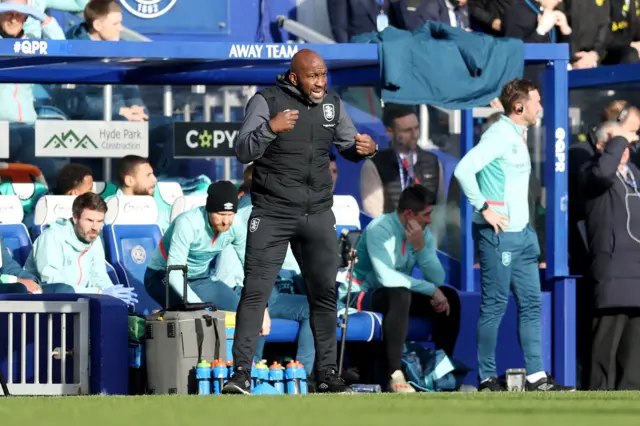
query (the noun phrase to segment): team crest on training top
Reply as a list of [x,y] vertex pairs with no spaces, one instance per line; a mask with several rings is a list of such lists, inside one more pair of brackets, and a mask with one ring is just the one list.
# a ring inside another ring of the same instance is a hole
[[260,219],[258,218],[253,218],[252,220],[251,218],[249,229],[250,232],[255,232],[258,228],[260,221]]
[[324,104],[323,106],[324,118],[328,121],[332,121],[335,117],[335,109],[333,104]]
[[159,17],[167,13],[175,5],[178,0],[121,0],[121,3],[127,11],[138,18],[147,19],[151,19]]

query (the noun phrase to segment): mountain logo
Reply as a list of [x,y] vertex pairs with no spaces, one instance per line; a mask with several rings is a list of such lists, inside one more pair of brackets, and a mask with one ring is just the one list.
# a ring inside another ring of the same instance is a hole
[[62,148],[67,149],[96,149],[98,148],[91,138],[85,135],[81,138],[72,130],[70,130],[66,133],[62,133],[59,135],[53,135],[44,146],[44,148],[53,147],[51,148],[58,149]]

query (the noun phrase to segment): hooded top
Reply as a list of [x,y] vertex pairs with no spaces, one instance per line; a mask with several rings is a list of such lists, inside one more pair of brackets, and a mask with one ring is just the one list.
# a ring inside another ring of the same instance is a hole
[[73,286],[77,293],[100,293],[102,289],[114,286],[106,271],[106,262],[103,244],[100,238],[91,243],[82,242],[75,233],[73,221],[69,219],[58,219],[37,238],[25,265],[25,271],[37,276],[43,284],[63,283]]

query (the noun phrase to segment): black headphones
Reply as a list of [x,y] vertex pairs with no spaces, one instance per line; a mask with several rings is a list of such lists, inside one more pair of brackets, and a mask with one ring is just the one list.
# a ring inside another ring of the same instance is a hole
[[523,105],[520,105],[515,108],[515,112],[518,114],[522,114],[524,110],[524,109]]

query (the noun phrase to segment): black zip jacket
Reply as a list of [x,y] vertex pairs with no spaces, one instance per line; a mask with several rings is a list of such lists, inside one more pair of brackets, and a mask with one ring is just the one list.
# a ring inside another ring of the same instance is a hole
[[[364,158],[356,152],[354,139],[357,132],[338,95],[330,90],[321,104],[313,104],[288,81],[287,72],[278,76],[276,85],[260,91],[248,102],[243,123],[235,147],[238,160],[243,163],[254,162],[251,195],[254,208],[263,209],[273,214],[288,216],[320,213],[331,208],[333,204],[332,181],[329,169],[329,151],[334,143],[342,156],[356,163]],[[280,112],[286,110],[299,110],[299,117],[292,131],[279,134],[272,132],[268,122]]]
[[[506,12],[503,22],[504,35],[507,37],[520,39],[526,43],[551,43],[551,31],[544,35],[540,35],[536,31],[538,24],[538,15],[525,0],[513,0],[509,8]],[[554,26],[556,37],[559,37],[560,33],[558,28]],[[530,1],[537,9],[540,5],[534,1]]]

